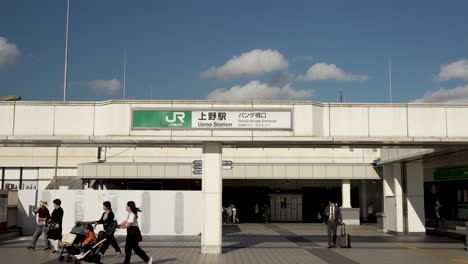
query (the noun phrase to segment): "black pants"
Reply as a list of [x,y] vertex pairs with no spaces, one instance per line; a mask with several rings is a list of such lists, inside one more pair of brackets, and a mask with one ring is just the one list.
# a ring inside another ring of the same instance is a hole
[[132,251],[133,250],[143,261],[147,262],[149,261],[149,257],[147,255],[139,246],[138,237],[139,239],[140,232],[139,228],[134,226],[132,226],[127,229],[127,234],[125,248],[125,259],[124,264],[129,264],[130,262]]
[[104,241],[102,246],[100,250],[100,252],[103,256],[104,255],[110,244],[114,248],[116,252],[121,252],[121,250],[116,240],[116,239],[113,234],[111,236],[106,239],[106,241]]
[[337,220],[331,221],[332,220],[327,220],[327,224],[328,242],[331,243],[336,244],[337,236],[337,230],[338,222]]

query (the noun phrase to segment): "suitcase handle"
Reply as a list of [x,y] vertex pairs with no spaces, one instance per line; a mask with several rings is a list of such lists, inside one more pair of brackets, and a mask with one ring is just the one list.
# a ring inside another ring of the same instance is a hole
[[341,236],[347,235],[346,234],[346,224],[345,223],[341,223]]

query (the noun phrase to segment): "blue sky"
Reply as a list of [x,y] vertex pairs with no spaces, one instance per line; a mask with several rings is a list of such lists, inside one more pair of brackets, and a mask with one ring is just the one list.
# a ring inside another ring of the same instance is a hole
[[[295,99],[335,102],[339,99],[338,91],[342,91],[347,102],[388,102],[388,56],[392,59],[393,102],[409,102],[419,99],[425,102],[468,102],[468,1],[347,1],[165,1],[71,0],[69,51],[68,100],[102,100],[122,98],[123,62],[124,49],[127,48],[127,99],[150,99],[151,89],[153,99]],[[19,94],[26,100],[63,100],[63,74],[66,4],[66,0],[5,0],[0,7],[0,95]]]

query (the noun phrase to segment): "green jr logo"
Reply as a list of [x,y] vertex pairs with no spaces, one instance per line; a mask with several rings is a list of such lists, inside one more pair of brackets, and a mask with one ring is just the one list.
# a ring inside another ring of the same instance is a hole
[[172,118],[170,119],[169,120],[169,116],[166,116],[165,118],[166,122],[173,123],[175,123],[178,118],[179,122],[184,123],[185,113],[183,112],[174,112],[172,114]]
[[145,109],[141,110],[137,109],[133,111],[133,129],[143,129],[174,128],[190,128],[192,124],[192,115],[191,111],[175,111],[153,110],[147,110]]

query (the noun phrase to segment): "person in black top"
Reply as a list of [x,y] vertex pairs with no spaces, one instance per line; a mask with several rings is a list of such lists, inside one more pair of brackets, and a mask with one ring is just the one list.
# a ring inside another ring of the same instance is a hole
[[[108,229],[111,223],[115,221],[115,216],[113,212],[111,207],[111,203],[109,201],[105,201],[103,204],[103,209],[104,211],[99,221],[94,221],[93,224],[103,224],[104,231],[108,231]],[[111,245],[112,245],[115,250],[117,254],[116,258],[120,257],[121,255],[121,250],[115,238],[113,233],[112,233],[103,244],[100,250],[100,254],[104,255],[110,244]]]
[[49,222],[52,226],[51,227],[47,234],[47,237],[51,243],[54,247],[53,253],[58,253],[59,249],[59,243],[62,239],[62,224],[64,212],[62,208],[60,207],[61,205],[61,200],[59,199],[55,199],[54,201],[53,199],[54,209],[51,215]]

